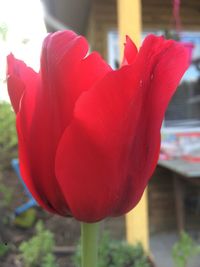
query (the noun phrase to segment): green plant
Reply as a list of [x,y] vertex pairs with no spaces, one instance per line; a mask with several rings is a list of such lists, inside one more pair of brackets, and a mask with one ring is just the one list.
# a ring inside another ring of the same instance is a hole
[[[5,185],[4,184],[0,184],[0,190],[1,200],[0,207],[8,207],[12,200],[13,194],[13,190]],[[1,180],[0,178],[0,182],[2,182]]]
[[200,253],[200,246],[197,245],[194,241],[186,232],[182,232],[180,238],[177,243],[175,243],[172,249],[172,256],[174,261],[175,267],[186,267],[190,258]]
[[9,246],[8,245],[4,243],[0,243],[0,258],[2,258],[5,254],[6,256],[6,254],[9,250]]
[[[134,246],[129,245],[125,242],[113,240],[111,240],[109,234],[105,233],[102,237],[99,243],[99,252],[98,267],[150,267],[149,263],[148,258],[143,249],[141,244],[139,243]],[[80,267],[81,266],[80,261],[81,263],[81,254],[80,245],[78,245],[75,254],[72,259],[74,264],[76,267]]]
[[5,102],[0,102],[0,163],[1,169],[6,169],[4,168],[10,167],[10,163],[11,159],[17,156],[17,139],[15,123],[15,115],[11,108],[10,104]]
[[[13,195],[13,188],[11,188],[5,185],[4,182],[3,175],[4,175],[0,170],[0,200],[1,198],[0,205],[0,210],[4,209],[5,210],[4,213],[5,215],[5,211],[9,210],[9,207],[12,201]],[[6,216],[3,216],[0,220],[2,223],[5,220]]]
[[56,264],[54,255],[52,253],[48,253],[48,254],[44,256],[41,266],[44,267],[54,267],[58,266]]
[[54,241],[54,237],[52,233],[49,230],[45,229],[43,224],[40,220],[36,225],[36,235],[29,240],[24,242],[20,245],[19,250],[21,252],[21,256],[23,260],[24,264],[25,267],[54,267],[58,266],[56,264],[55,257],[53,254]]

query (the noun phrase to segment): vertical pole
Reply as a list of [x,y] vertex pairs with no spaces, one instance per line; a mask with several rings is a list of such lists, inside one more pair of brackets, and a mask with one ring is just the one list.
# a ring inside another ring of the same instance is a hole
[[147,188],[144,193],[142,198],[137,206],[131,211],[126,215],[126,236],[128,243],[133,244],[137,243],[135,242],[140,242],[145,250],[145,251],[149,251],[149,239],[148,218],[148,207]]
[[121,57],[122,55],[123,50],[123,46],[125,39],[125,35],[129,34],[129,37],[133,40],[137,47],[140,45],[141,41],[142,22],[141,15],[141,0],[117,0],[118,24],[119,37],[120,41],[120,45]]
[[[122,58],[123,52],[123,45],[125,41],[125,35],[129,35],[130,38],[135,42],[136,46],[140,46],[141,36],[142,25],[141,12],[141,0],[117,0],[118,10],[118,26],[120,45],[120,54]],[[149,240],[148,217],[148,206],[147,191],[146,189],[140,202],[134,210],[130,212],[126,215],[126,232],[127,240],[130,244],[134,244],[139,241],[147,252],[149,248]]]

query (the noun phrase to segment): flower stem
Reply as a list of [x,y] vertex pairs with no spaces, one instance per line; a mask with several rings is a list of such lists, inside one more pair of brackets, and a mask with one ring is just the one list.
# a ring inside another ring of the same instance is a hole
[[98,249],[98,237],[99,227],[99,223],[81,223],[81,237],[82,257],[82,267],[97,267]]

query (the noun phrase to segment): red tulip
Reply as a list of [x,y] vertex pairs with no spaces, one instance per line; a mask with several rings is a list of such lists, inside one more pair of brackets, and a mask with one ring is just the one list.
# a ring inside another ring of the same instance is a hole
[[131,210],[139,201],[150,177],[155,169],[160,149],[160,129],[167,105],[188,65],[188,55],[185,48],[180,44],[174,41],[151,35],[146,38],[139,52],[128,37],[125,46],[123,65],[120,69],[115,71],[110,68],[96,52],[87,55],[88,51],[88,45],[85,39],[70,31],[64,31],[48,35],[44,41],[41,58],[41,68],[39,73],[35,72],[21,61],[14,58],[12,54],[8,56],[8,88],[12,104],[17,116],[17,126],[19,141],[19,153],[21,173],[27,186],[40,205],[48,211],[64,216],[71,215],[81,221],[94,222],[109,216],[119,216]]

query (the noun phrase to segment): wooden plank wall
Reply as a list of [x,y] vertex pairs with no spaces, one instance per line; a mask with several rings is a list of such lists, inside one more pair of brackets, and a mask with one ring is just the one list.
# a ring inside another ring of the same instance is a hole
[[[107,59],[107,34],[109,30],[117,29],[117,11],[116,0],[93,0],[91,5],[91,9],[90,16],[88,21],[88,25],[87,36],[90,41],[91,46],[91,50],[95,50],[101,53],[104,58]],[[143,29],[144,31],[172,29],[175,27],[172,14],[172,0],[142,0],[142,11]],[[186,31],[200,31],[200,0],[181,0],[181,7],[180,11],[182,24],[182,29]]]
[[[145,30],[148,29],[170,29],[174,28],[174,23],[172,13],[172,0],[142,0],[142,9],[143,23],[143,27]],[[200,1],[198,0],[180,0],[181,4],[180,11],[182,27],[183,30],[189,30],[196,31],[200,30]]]
[[170,171],[164,170],[162,168],[158,167],[155,171],[151,180],[150,181],[148,189],[149,219],[150,233],[154,233],[162,231],[168,231],[176,228],[176,221],[175,204],[174,197],[173,178]]
[[[90,42],[91,48],[91,50],[95,50],[99,52],[100,52],[103,57],[103,58],[107,59],[107,35],[108,31],[112,30],[116,30],[117,26],[117,12],[116,1],[114,0],[94,0],[92,1],[91,14],[89,20],[88,30],[87,35]],[[92,36],[91,34],[92,31]]]

